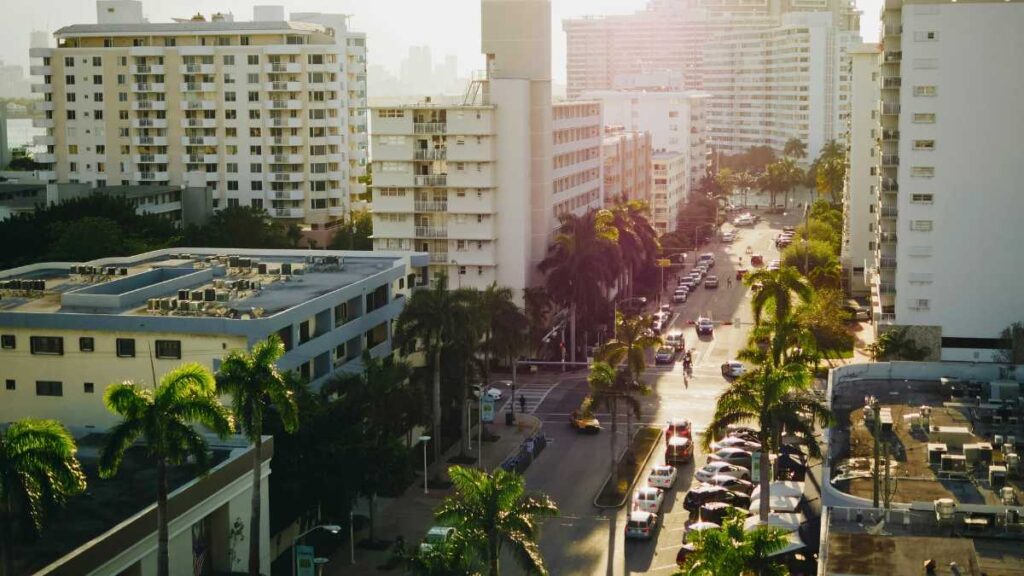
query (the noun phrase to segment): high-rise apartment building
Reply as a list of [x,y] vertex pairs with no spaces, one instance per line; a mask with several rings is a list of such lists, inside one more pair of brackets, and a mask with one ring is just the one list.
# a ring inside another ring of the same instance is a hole
[[844,131],[849,102],[848,49],[861,43],[857,31],[840,31],[831,12],[792,12],[783,14],[779,25],[755,30],[724,32],[717,35],[704,49],[704,88],[713,95],[707,102],[707,116],[711,141],[718,151],[735,154],[754,146],[768,146],[780,151],[791,137],[806,143],[808,156],[814,157],[825,143],[840,138]]
[[1024,179],[1019,143],[1024,126],[1024,109],[1018,99],[1024,88],[1024,69],[1019,64],[1020,30],[1024,28],[1024,5],[1016,2],[988,1],[951,3],[926,0],[911,3],[887,0],[883,7],[878,146],[874,157],[880,191],[876,219],[876,249],[877,281],[873,289],[875,322],[880,332],[895,327],[910,327],[910,335],[930,349],[933,358],[962,361],[991,361],[1003,344],[999,334],[1011,323],[1024,317],[1024,304],[1014,288],[1024,267],[1019,216],[1024,210],[1020,184]]
[[553,174],[553,214],[556,220],[552,223],[557,226],[557,217],[567,213],[581,215],[590,209],[599,208],[603,205],[601,159],[603,124],[601,103],[593,101],[575,101],[554,103],[552,112]]
[[132,2],[99,3],[99,24],[72,25],[56,31],[56,48],[31,48],[32,73],[42,80],[32,90],[42,94],[45,118],[34,121],[36,126],[46,128],[46,180],[91,183],[96,185],[183,184],[188,173],[199,173],[215,194],[216,205],[265,207],[272,216],[311,225],[314,231],[325,232],[347,212],[351,195],[361,192],[357,180],[366,170],[364,35],[348,32],[344,16],[312,14],[293,15],[293,21],[283,21],[283,9],[259,12],[275,19],[239,23],[221,15],[171,23],[147,23]]
[[863,44],[849,50],[850,100],[850,109],[845,142],[849,156],[849,162],[843,196],[844,209],[843,238],[841,261],[850,291],[859,296],[868,294],[867,272],[874,267],[875,229],[878,198],[878,177],[874,166],[879,106],[879,61],[880,49],[878,44]]
[[430,274],[447,273],[450,286],[483,288],[492,283],[512,288],[520,298],[522,290],[540,281],[536,266],[544,257],[553,228],[554,206],[552,160],[553,142],[550,70],[550,4],[548,0],[482,0],[482,47],[487,66],[485,78],[472,83],[462,104],[423,103],[410,105],[372,108],[374,250],[413,250],[430,253]]
[[652,153],[652,188],[650,206],[653,226],[660,235],[676,230],[678,211],[686,201],[691,190],[688,167],[690,160],[685,152],[660,150]]
[[650,134],[646,132],[629,131],[616,127],[606,128],[602,148],[602,159],[605,203],[611,203],[620,199],[629,200],[640,200],[651,203],[651,169],[652,147]]

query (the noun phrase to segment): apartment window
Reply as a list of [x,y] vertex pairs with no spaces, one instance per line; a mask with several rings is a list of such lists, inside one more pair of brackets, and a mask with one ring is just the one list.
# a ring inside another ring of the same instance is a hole
[[251,162],[249,171],[252,173],[262,173],[262,164],[260,163],[252,163]]
[[69,155],[77,155],[78,153],[78,148],[77,144],[69,144],[68,147],[68,151]]
[[93,118],[96,120],[103,120],[103,110],[94,110],[93,114]]
[[226,92],[224,93],[225,99],[225,101],[230,102],[235,102],[236,100],[236,93],[234,92]]
[[466,266],[459,266],[459,275],[466,275],[467,270]]
[[935,123],[936,119],[936,115],[933,113],[913,113],[913,123]]
[[257,73],[251,73],[247,74],[247,83],[252,84],[258,84],[259,82],[259,74]]
[[105,154],[105,145],[97,145],[96,148],[96,154],[101,155]]
[[75,76],[73,75],[66,75],[65,78],[65,84],[68,85],[74,85],[75,83]]
[[[236,191],[239,189],[238,185],[238,181],[231,180],[233,181],[227,181],[227,190],[232,191]],[[235,204],[237,207],[237,199],[235,199]],[[230,200],[229,202],[229,207],[230,205]]]
[[5,387],[7,391],[12,391],[16,389],[16,381],[12,379],[6,379],[5,383]]
[[172,47],[176,46],[176,38],[165,38],[164,41],[164,46],[168,47]]
[[249,91],[248,94],[248,101],[251,102],[258,102],[259,100],[259,92],[257,91]]
[[121,102],[127,102],[128,100],[128,93],[126,92],[119,92],[118,95],[118,101]]
[[929,299],[913,299],[910,308],[914,310],[929,310],[930,306],[930,302]]
[[914,41],[936,41],[938,37],[937,32],[933,31],[914,31]]
[[925,194],[911,194],[911,202],[921,204],[933,204],[933,194]]
[[225,120],[236,120],[237,118],[237,110],[233,109],[227,109],[229,110],[225,110]]
[[235,63],[234,55],[224,55],[223,58],[223,63],[224,65],[233,66]]
[[235,82],[234,77],[230,74],[225,73],[223,76],[223,83],[226,84],[234,84]]
[[926,151],[930,151],[935,149],[935,140],[913,140],[914,150]]
[[910,230],[915,231],[932,231],[933,227],[933,222],[930,220],[910,220]]
[[934,177],[935,168],[930,166],[913,166],[911,169],[911,176],[916,177],[929,178]]
[[254,66],[259,64],[259,56],[255,54],[252,54],[247,56],[247,64],[251,66]]
[[[263,199],[259,198],[255,198],[250,200],[250,204],[252,208],[263,209],[264,206]],[[262,181],[258,183],[262,185]],[[253,190],[257,190],[255,187]]]
[[30,348],[31,354],[40,355],[63,355],[63,337],[37,336],[32,336],[30,339]]
[[80,352],[95,352],[95,345],[93,337],[79,337],[79,346]]
[[93,84],[98,85],[102,85],[103,83],[103,79],[102,75],[94,75],[93,78]]
[[932,85],[922,85],[918,86],[913,86],[913,95],[916,97],[933,97],[937,95],[937,87]]
[[56,381],[36,381],[36,392],[37,396],[47,396],[58,397],[63,396],[62,386],[62,382]]
[[93,98],[95,102],[103,102],[103,93],[101,92],[97,92],[93,94],[94,98]]
[[0,335],[0,348],[13,350],[16,349],[16,335],[4,334],[6,335]]
[[157,359],[181,359],[181,342],[178,340],[155,340],[155,354]]
[[135,357],[135,340],[128,338],[118,338],[116,341],[116,349],[118,357],[127,358],[131,358]]
[[85,382],[83,385],[83,392],[86,394],[93,394],[94,392],[94,383],[90,382]]
[[261,115],[260,114],[260,110],[256,109],[253,109],[249,110],[249,119],[253,120],[257,120],[260,119]]
[[68,56],[64,58],[64,66],[67,67],[74,67],[74,58],[70,56]]
[[119,113],[119,119],[122,120],[128,120],[129,118],[129,112],[126,110],[120,110]]
[[250,44],[250,38],[247,36],[241,36],[240,39],[240,45],[246,46]]
[[225,165],[227,174],[228,173],[237,173],[238,171],[238,164],[236,163],[226,163]]

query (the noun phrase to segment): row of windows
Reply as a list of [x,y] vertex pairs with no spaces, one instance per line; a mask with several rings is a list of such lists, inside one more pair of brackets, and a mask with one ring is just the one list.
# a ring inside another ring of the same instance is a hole
[[[30,336],[30,353],[34,355],[64,355],[64,338],[57,336]],[[181,342],[177,340],[156,340],[154,344],[154,352],[157,359],[181,359]],[[116,356],[125,358],[136,357],[136,343],[134,338],[116,338]],[[0,349],[17,350],[17,339],[15,335],[3,333],[0,337]],[[85,353],[95,352],[95,342],[93,337],[79,337],[79,351]]]
[[[63,382],[59,381],[36,381],[36,396],[49,396],[58,397],[63,396]],[[8,391],[15,391],[18,387],[15,379],[5,379],[5,389]],[[92,394],[95,392],[95,385],[91,382],[85,382],[83,385],[83,393]]]

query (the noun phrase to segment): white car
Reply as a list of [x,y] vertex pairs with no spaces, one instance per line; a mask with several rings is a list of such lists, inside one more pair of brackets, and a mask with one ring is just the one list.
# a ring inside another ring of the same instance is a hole
[[767,266],[766,269],[770,271],[780,269],[781,265],[781,261],[777,259],[770,261]]
[[752,452],[760,450],[761,446],[759,443],[735,436],[729,436],[711,444],[711,449],[716,452],[723,448],[738,448],[750,451]]
[[741,376],[745,371],[745,366],[740,362],[736,360],[731,360],[721,364],[721,371],[723,376],[729,378],[735,378]]
[[640,487],[634,493],[632,510],[637,511],[643,511],[655,514],[659,512],[664,500],[664,493],[661,489],[652,487]]
[[420,551],[428,551],[434,547],[442,544],[450,538],[455,532],[455,528],[451,527],[435,526],[430,528],[426,536],[420,546]]
[[738,227],[745,226],[754,226],[755,222],[752,216],[746,215],[742,215],[734,220],[733,224]]
[[721,238],[722,242],[729,243],[733,242],[736,236],[734,232],[728,231],[721,234]]
[[739,447],[725,447],[707,455],[707,459],[708,463],[721,461],[743,467],[750,467],[752,460],[752,452]]
[[651,539],[656,528],[658,519],[657,515],[649,512],[639,511],[633,511],[630,515],[625,528],[625,537],[628,539]]
[[648,479],[648,485],[657,488],[664,490],[668,490],[673,487],[677,478],[677,469],[673,466],[664,465],[652,467]]
[[665,345],[673,348],[677,351],[683,351],[685,347],[684,342],[683,334],[677,331],[668,334],[664,339]]
[[500,400],[503,396],[502,392],[499,388],[493,387],[486,390],[486,396],[492,400],[496,401]]
[[750,471],[746,468],[719,461],[709,463],[695,472],[695,478],[701,482],[707,482],[716,475],[723,475],[730,476],[746,480],[750,480]]

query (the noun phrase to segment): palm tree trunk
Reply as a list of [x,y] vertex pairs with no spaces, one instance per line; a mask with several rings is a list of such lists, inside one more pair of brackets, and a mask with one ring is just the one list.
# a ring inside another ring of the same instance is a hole
[[261,484],[260,480],[261,472],[261,452],[262,442],[260,426],[255,432],[253,455],[251,512],[250,525],[249,557],[248,568],[249,576],[260,576],[260,546]]
[[13,519],[11,515],[8,511],[12,508],[11,503],[11,495],[8,494],[0,510],[0,556],[3,576],[12,576],[15,574],[14,569],[13,546]]
[[435,464],[440,462],[441,456],[441,411],[441,351],[440,342],[438,342],[434,354],[432,408],[433,413],[434,455],[434,460]]
[[499,566],[499,562],[500,548],[497,535],[495,534],[488,535],[489,576],[499,576],[500,571]]
[[629,459],[632,459],[632,418],[632,404],[627,402],[626,413],[626,444],[625,453]]
[[571,346],[570,351],[570,362],[575,362],[576,358],[576,304],[574,301],[570,306],[570,342]]
[[613,397],[611,405],[611,423],[610,446],[610,474],[612,485],[617,486],[618,480],[617,473],[616,450],[617,428],[617,399]]
[[760,490],[759,517],[762,523],[766,523],[770,512],[770,465],[768,445],[763,443],[759,455],[760,466],[759,475]]
[[469,447],[469,435],[470,431],[468,422],[469,418],[469,403],[468,399],[469,393],[469,375],[468,364],[469,360],[466,358],[466,367],[464,370],[461,399],[460,421],[461,439],[461,455],[466,457]]
[[158,535],[157,566],[157,576],[169,576],[169,565],[168,500],[167,466],[165,457],[158,457],[157,462],[157,513]]

